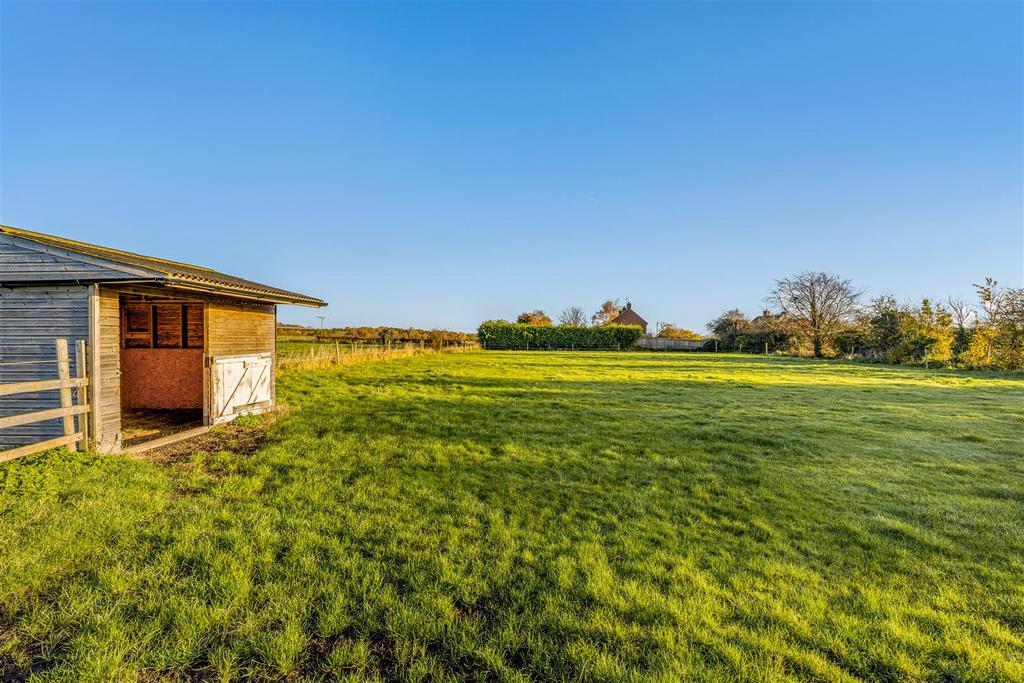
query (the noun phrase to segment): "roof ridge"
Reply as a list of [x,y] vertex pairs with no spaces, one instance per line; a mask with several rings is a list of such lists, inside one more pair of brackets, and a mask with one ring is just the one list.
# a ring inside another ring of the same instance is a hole
[[0,234],[9,234],[27,239],[31,241],[52,243],[51,246],[58,246],[62,244],[87,248],[116,255],[122,255],[135,257],[172,265],[181,266],[216,273],[219,272],[211,268],[147,255],[129,251],[110,248],[99,245],[10,226],[0,225]]
[[130,252],[10,226],[0,225],[0,235],[22,240],[45,247],[63,249],[76,255],[102,260],[113,264],[113,268],[142,268],[154,278],[171,283],[198,283],[215,288],[222,292],[247,293],[266,295],[283,303],[318,306],[327,305],[322,300],[295,292],[259,283],[202,266]]

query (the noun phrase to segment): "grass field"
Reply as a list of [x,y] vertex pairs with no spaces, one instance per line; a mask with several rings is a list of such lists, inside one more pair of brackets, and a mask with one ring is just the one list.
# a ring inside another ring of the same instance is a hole
[[123,457],[51,454],[0,466],[0,679],[306,678],[368,680],[819,680],[1024,681],[1024,378],[728,355],[480,352],[432,356],[283,375],[277,391],[291,411],[270,428],[271,442],[254,453],[200,452],[184,463],[160,464]]

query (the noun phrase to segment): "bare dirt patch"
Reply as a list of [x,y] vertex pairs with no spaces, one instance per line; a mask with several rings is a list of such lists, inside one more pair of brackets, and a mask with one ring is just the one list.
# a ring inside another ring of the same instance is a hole
[[241,418],[236,422],[214,427],[207,433],[137,454],[139,458],[166,465],[173,465],[187,463],[198,453],[212,453],[227,451],[243,456],[251,455],[271,441],[270,430],[278,415],[271,414],[252,418]]

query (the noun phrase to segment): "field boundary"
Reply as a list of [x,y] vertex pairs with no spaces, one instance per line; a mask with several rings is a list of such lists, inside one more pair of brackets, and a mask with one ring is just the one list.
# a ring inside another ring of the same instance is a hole
[[306,350],[278,352],[277,363],[280,370],[308,369],[367,362],[374,362],[434,353],[458,353],[479,350],[481,346],[476,342],[448,343],[437,348],[428,346],[422,342],[411,342],[375,344],[370,345],[357,343],[343,344],[339,342],[313,345]]

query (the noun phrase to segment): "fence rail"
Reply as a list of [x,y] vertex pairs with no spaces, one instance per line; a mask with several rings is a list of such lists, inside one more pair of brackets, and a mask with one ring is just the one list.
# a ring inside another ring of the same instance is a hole
[[[60,407],[29,411],[0,417],[0,429],[59,419],[62,423],[63,435],[0,451],[0,462],[11,460],[42,451],[63,446],[74,452],[79,444],[87,448],[89,431],[88,414],[90,408],[87,396],[89,381],[86,372],[87,359],[85,341],[77,340],[75,349],[76,363],[76,376],[71,378],[67,339],[60,338],[55,341],[55,356],[53,360],[2,362],[0,366],[56,364],[57,368],[57,379],[52,379],[0,384],[0,396],[25,394],[52,391],[60,391]],[[78,403],[73,403],[72,389],[77,389]]]

